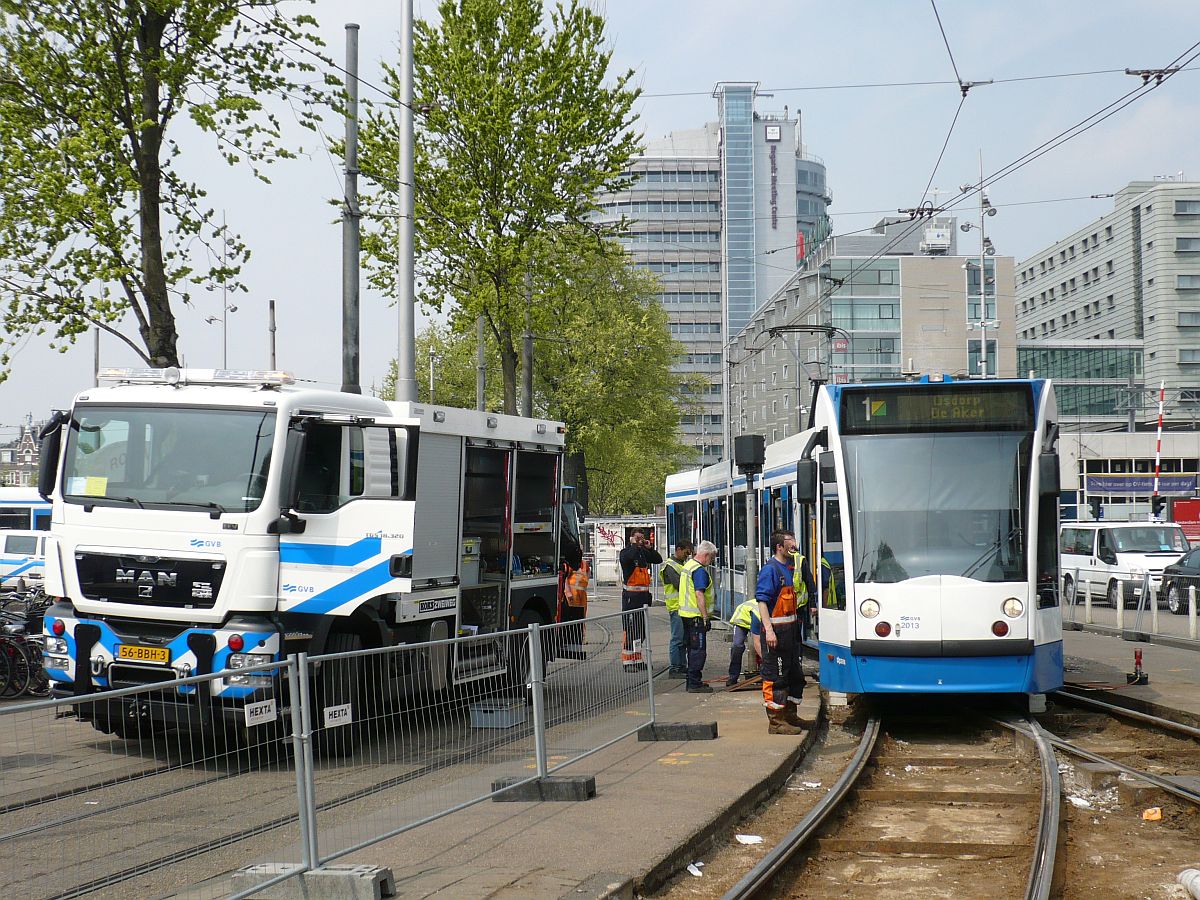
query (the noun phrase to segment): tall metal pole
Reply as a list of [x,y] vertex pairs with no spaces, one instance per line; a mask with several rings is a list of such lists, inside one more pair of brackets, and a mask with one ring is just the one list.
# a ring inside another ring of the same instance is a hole
[[100,353],[100,328],[97,326],[94,330],[94,382],[95,386],[99,387]]
[[476,410],[481,411],[485,410],[486,370],[485,341],[485,318],[481,313],[477,318],[476,328],[477,334],[476,392]]
[[533,418],[533,338],[531,322],[532,287],[531,273],[527,270],[525,274],[525,329],[523,337],[523,417]]
[[759,544],[757,518],[757,498],[753,485],[755,477],[754,473],[746,473],[746,512],[747,534],[746,556],[744,566],[744,599],[754,595],[758,573],[758,561],[757,557]]
[[429,394],[428,401],[433,404],[434,400],[435,352],[432,343],[428,350],[429,378]]
[[981,342],[980,355],[981,377],[985,379],[988,377],[987,316],[985,255],[985,232],[984,228],[985,214],[985,193],[982,154],[980,150],[980,290],[980,322]]
[[346,93],[344,195],[342,225],[343,248],[342,261],[342,392],[361,394],[360,375],[360,223],[361,215],[358,196],[358,50],[359,25],[349,22],[345,27],[346,37]]
[[268,303],[269,309],[269,323],[268,327],[269,337],[269,346],[270,370],[277,370],[276,341],[276,299],[269,299]]
[[397,294],[399,311],[398,345],[398,374],[396,388],[396,400],[415,402],[417,398],[415,367],[415,301],[413,117],[413,0],[401,0],[399,131],[399,196]]

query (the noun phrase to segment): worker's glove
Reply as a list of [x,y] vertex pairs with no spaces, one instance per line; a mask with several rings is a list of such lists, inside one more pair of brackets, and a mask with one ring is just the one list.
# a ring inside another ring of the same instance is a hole
[[712,622],[711,618],[705,619],[705,633],[710,632],[712,628]]

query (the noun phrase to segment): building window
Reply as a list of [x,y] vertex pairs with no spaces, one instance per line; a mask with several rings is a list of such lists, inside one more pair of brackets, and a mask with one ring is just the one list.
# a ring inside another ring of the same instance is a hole
[[1177,237],[1175,250],[1178,252],[1200,252],[1200,237]]
[[1181,348],[1177,350],[1178,356],[1178,362],[1181,364],[1200,364],[1200,349],[1187,349]]
[[1200,327],[1200,311],[1178,311],[1178,327]]
[[1112,226],[1107,226],[1105,230],[1106,241],[1111,241],[1113,238],[1113,230]]
[[1175,200],[1175,215],[1200,215],[1200,200]]
[[1196,274],[1180,274],[1175,277],[1177,278],[1176,287],[1181,290],[1189,289],[1191,290],[1200,289],[1200,275]]

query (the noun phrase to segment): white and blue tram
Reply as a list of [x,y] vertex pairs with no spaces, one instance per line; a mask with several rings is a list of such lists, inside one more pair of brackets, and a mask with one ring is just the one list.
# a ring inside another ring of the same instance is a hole
[[926,377],[911,383],[825,386],[818,394],[811,450],[821,451],[799,465],[802,499],[820,495],[819,528],[825,528],[832,506],[845,555],[836,604],[821,603],[819,649],[822,686],[845,693],[936,692],[1040,694],[1063,685],[1063,660],[1057,548],[1058,501],[1057,414],[1052,386],[1047,380],[958,380]]
[[0,530],[48,530],[50,526],[51,504],[37,493],[37,487],[24,487],[2,486],[0,490]]
[[[821,682],[829,690],[847,693],[1043,693],[1062,685],[1062,641],[1057,550],[1058,490],[1056,405],[1051,384],[1043,380],[963,380],[928,375],[915,382],[824,386],[816,397],[814,428],[769,445],[763,473],[756,478],[759,560],[766,559],[770,531],[780,527],[795,531],[811,560],[827,559],[836,574],[836,598],[821,592],[818,621]],[[667,478],[668,541],[710,539],[718,546],[718,578],[725,586],[721,609],[740,598],[745,555],[744,481],[725,462]]]

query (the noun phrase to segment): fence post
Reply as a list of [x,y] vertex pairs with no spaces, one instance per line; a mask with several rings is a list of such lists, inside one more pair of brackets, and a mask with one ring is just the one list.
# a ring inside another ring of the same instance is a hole
[[1146,597],[1151,609],[1151,624],[1152,622],[1151,634],[1159,634],[1159,605],[1157,595],[1153,593],[1150,575],[1147,571],[1144,576],[1143,591],[1143,596]]
[[1092,593],[1092,582],[1090,576],[1086,583],[1085,602],[1085,623],[1089,625],[1094,624],[1093,610],[1092,605],[1093,598]]
[[1116,597],[1116,627],[1119,632],[1124,632],[1124,609],[1125,607],[1124,594],[1125,583],[1119,580],[1115,582],[1117,586]]
[[313,866],[319,866],[320,862],[315,803],[315,788],[312,737],[312,701],[310,687],[311,683],[307,653],[301,652],[297,656],[303,753],[303,765],[306,783],[306,813],[309,823],[307,836],[308,844],[305,855],[311,859]]
[[305,748],[310,738],[303,727],[303,707],[297,656],[293,654],[288,656],[287,674],[289,689],[289,702],[297,793],[298,815],[302,853],[302,871],[310,871],[316,863],[311,856],[310,833],[315,827],[315,823],[310,818],[310,805],[308,799],[308,767],[305,760]]
[[531,691],[532,692],[536,766],[539,779],[545,779],[548,774],[544,703],[544,659],[542,653],[540,630],[536,622],[528,625],[530,638],[527,646],[530,655]]
[[1189,638],[1192,640],[1197,640],[1197,608],[1196,589],[1195,585],[1190,585],[1188,591]]
[[650,724],[656,721],[655,713],[654,676],[650,630],[650,613],[651,607],[644,607],[642,611],[643,617],[643,632],[644,636],[643,647],[643,658],[646,666],[648,689],[648,703]]

